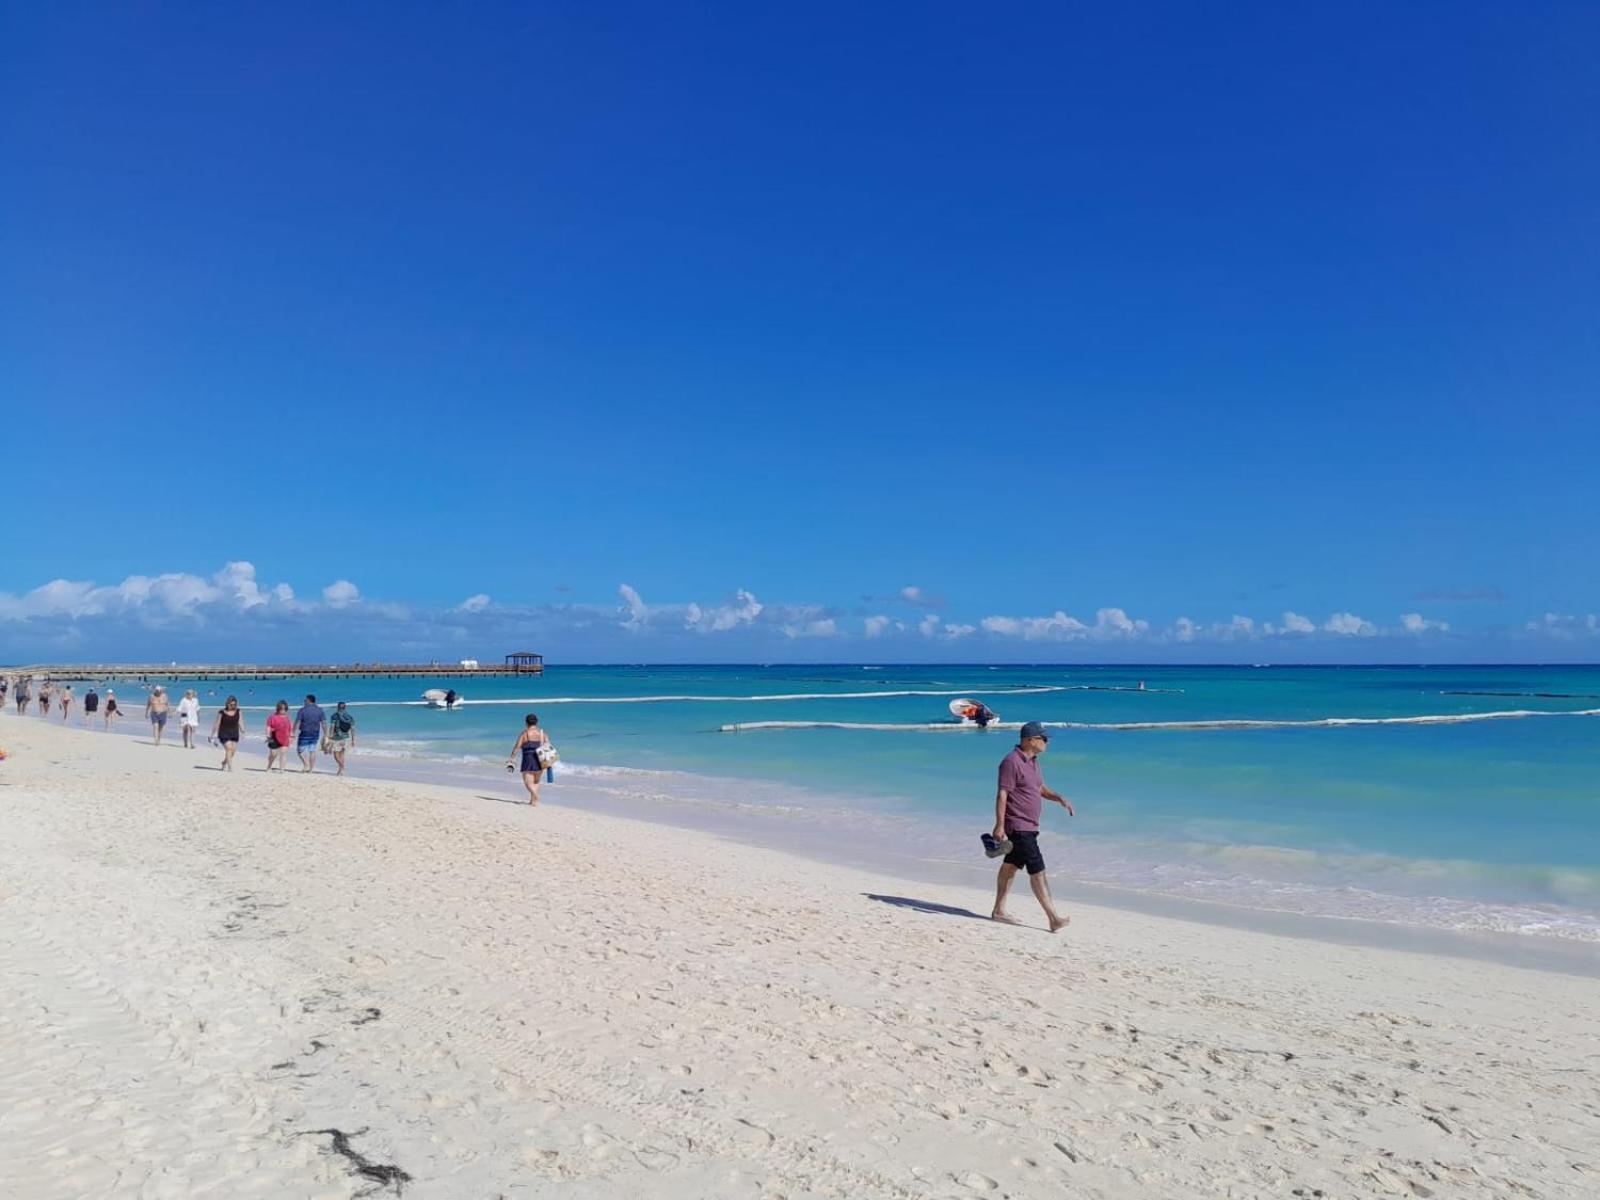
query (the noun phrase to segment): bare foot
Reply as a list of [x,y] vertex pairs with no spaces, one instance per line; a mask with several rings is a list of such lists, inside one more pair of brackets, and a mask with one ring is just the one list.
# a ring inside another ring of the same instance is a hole
[[991,914],[991,920],[1000,923],[1010,925],[1017,925],[1021,923],[1015,918],[1004,912],[995,912]]
[[1070,917],[1059,917],[1051,921],[1050,932],[1054,933],[1070,924]]

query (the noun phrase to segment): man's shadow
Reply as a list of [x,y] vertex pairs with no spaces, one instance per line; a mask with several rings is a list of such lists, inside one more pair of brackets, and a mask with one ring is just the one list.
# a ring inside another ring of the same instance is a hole
[[968,909],[935,903],[907,897],[864,893],[865,897],[871,900],[922,913],[985,920],[990,919]]

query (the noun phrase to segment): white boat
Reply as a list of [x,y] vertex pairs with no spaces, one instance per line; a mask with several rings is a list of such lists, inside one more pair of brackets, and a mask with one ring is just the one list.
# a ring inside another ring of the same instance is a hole
[[447,690],[434,688],[424,691],[421,698],[427,707],[439,709],[451,709],[463,703],[465,698],[459,694],[451,695]]
[[[971,699],[963,698],[950,701],[949,707],[950,713],[965,725],[978,725],[985,726],[999,720],[999,716],[980,702]],[[987,720],[981,722],[975,719],[982,712],[988,712]]]

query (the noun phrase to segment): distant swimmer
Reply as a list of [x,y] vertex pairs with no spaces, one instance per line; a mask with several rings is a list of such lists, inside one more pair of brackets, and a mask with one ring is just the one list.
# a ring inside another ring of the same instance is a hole
[[1076,812],[1070,801],[1044,784],[1037,759],[1048,747],[1049,738],[1042,723],[1031,721],[1022,726],[1018,745],[999,766],[995,825],[991,835],[996,843],[1010,841],[1011,847],[998,871],[995,904],[991,916],[994,921],[1012,925],[1020,923],[1006,911],[1008,893],[1018,868],[1026,868],[1031,888],[1046,915],[1052,934],[1066,926],[1071,918],[1058,916],[1049,891],[1044,860],[1038,846],[1042,798],[1061,804],[1072,817]]

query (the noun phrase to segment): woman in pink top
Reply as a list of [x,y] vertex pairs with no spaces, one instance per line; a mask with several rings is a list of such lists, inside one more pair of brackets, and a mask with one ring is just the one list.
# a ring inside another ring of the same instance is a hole
[[280,773],[284,770],[289,746],[291,742],[292,725],[287,700],[278,700],[274,713],[267,720],[267,735],[268,755],[267,770],[272,771],[275,760]]

